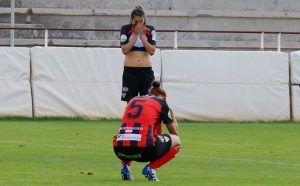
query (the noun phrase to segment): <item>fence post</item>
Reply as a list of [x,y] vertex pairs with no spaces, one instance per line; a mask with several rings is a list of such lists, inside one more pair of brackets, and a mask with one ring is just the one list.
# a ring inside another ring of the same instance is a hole
[[177,50],[178,48],[177,37],[178,31],[175,31],[174,34],[174,50]]
[[[11,27],[15,27],[15,0],[11,0]],[[15,31],[16,30],[12,29],[10,31],[10,46],[13,47],[14,47],[15,43],[14,38],[15,40]]]
[[264,32],[261,32],[261,36],[260,47],[261,50],[264,50]]
[[45,31],[44,36],[45,34],[44,45],[46,47],[48,47],[48,29],[45,29]]
[[278,33],[278,37],[277,50],[279,52],[281,52],[281,33]]

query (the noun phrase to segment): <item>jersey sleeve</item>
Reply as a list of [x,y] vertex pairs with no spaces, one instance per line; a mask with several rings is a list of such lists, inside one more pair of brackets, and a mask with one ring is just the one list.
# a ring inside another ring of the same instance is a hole
[[125,26],[122,26],[120,34],[120,45],[124,45],[128,43],[129,41],[128,33],[129,29],[128,31],[128,25],[123,25]]
[[161,118],[164,124],[172,124],[173,122],[173,121],[169,116],[169,111],[170,111],[169,107],[166,102],[163,102],[162,107],[161,114]]
[[148,42],[152,45],[156,46],[156,38],[157,34],[155,28],[152,26],[148,26],[150,27],[150,31],[151,33],[149,38],[148,36]]

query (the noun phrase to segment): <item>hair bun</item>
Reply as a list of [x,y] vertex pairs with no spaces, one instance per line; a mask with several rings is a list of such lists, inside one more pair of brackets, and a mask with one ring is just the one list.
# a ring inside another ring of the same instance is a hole
[[161,84],[159,81],[153,81],[152,83],[152,87],[157,88],[159,88]]
[[145,13],[142,7],[143,6],[137,6],[132,10],[131,15],[131,19],[132,19],[136,16],[143,16],[141,17],[145,16]]
[[143,10],[143,7],[140,5],[139,5],[134,8],[136,9]]

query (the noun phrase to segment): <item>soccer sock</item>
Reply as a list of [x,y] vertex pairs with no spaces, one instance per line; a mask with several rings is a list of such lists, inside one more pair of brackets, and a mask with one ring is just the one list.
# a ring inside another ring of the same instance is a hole
[[122,160],[121,164],[122,162],[122,166],[126,165],[125,164],[130,167],[131,165],[131,161],[126,162]]
[[160,167],[168,162],[173,159],[178,152],[179,152],[180,146],[175,146],[160,158],[151,162],[150,163],[149,165],[151,169],[156,169]]

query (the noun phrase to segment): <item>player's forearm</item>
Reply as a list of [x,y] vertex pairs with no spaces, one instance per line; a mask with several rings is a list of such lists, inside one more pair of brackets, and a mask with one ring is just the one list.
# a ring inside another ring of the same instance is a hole
[[175,117],[171,119],[173,119],[173,121],[174,127],[177,134],[175,135],[179,135],[179,130],[176,118]]
[[177,136],[178,134],[179,136],[179,129],[178,125],[177,120],[176,118],[173,110],[172,109],[170,113],[171,115],[171,119],[172,117],[174,128]]
[[170,134],[176,135],[179,136],[179,133],[175,126],[174,121],[173,122],[173,123],[167,125],[167,128]]
[[133,35],[133,38],[126,44],[121,46],[123,54],[127,55],[131,50],[135,43],[136,43],[138,35],[137,37],[137,35]]
[[147,52],[151,55],[153,55],[155,52],[155,46],[151,45],[148,41],[146,36],[145,35],[141,35],[141,41],[142,41]]

